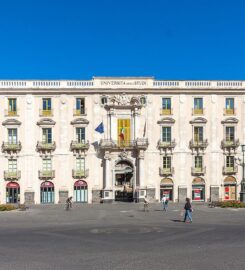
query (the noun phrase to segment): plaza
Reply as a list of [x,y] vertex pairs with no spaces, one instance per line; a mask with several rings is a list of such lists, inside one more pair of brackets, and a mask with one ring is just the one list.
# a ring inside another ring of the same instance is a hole
[[179,222],[184,218],[180,216],[183,204],[170,204],[167,212],[163,212],[161,204],[150,204],[150,212],[143,212],[143,204],[116,203],[118,204],[99,204],[77,205],[70,211],[64,211],[64,205],[33,206],[26,211],[0,212],[0,270],[38,270],[89,269],[93,270],[126,269],[138,270],[157,269],[188,269],[192,270],[217,269],[243,269],[245,241],[244,222],[245,209],[237,209],[208,208],[207,205],[194,205],[193,224]]

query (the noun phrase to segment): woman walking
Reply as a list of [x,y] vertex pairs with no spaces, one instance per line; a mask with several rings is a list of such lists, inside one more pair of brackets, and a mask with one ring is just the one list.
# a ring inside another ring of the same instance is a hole
[[188,218],[190,223],[192,223],[192,207],[190,201],[190,199],[188,198],[186,198],[186,202],[184,207],[185,211],[184,221],[182,222],[186,222],[187,218]]

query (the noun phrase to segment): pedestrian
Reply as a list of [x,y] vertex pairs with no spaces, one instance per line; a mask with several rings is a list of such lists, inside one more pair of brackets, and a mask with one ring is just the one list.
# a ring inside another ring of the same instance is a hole
[[184,219],[183,223],[184,221],[185,223],[188,217],[190,223],[192,223],[192,207],[190,201],[190,199],[188,198],[186,198],[186,202],[184,208],[185,212]]
[[163,207],[163,211],[166,211],[168,206],[168,199],[164,194],[162,197],[161,203],[162,201]]
[[68,210],[72,208],[72,197],[68,197],[66,201],[66,205],[65,209]]
[[145,196],[144,201],[144,211],[146,212],[147,211],[148,213],[149,209],[149,203],[147,197],[148,196]]

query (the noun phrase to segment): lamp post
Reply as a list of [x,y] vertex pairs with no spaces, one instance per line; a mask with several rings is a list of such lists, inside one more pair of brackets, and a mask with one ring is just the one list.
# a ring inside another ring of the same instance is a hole
[[245,202],[245,159],[244,161],[245,157],[245,144],[243,144],[241,145],[242,151],[242,160],[239,158],[235,158],[235,160],[239,161],[235,163],[239,164],[238,165],[242,167],[242,178],[241,183],[240,200],[241,202]]

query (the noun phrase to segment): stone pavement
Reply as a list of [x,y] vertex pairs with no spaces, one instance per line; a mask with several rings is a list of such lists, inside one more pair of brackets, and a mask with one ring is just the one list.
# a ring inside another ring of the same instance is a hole
[[67,269],[71,270],[88,269],[96,270],[121,269],[200,269],[244,269],[245,234],[244,230],[245,220],[245,209],[231,209],[209,208],[205,205],[194,205],[193,224],[186,224],[180,221],[184,218],[180,216],[183,205],[175,204],[170,204],[167,212],[161,211],[161,204],[150,204],[150,212],[143,212],[143,205],[131,203],[112,204],[76,205],[71,211],[65,211],[63,205],[32,206],[28,211],[0,212],[0,270],[26,270]]

